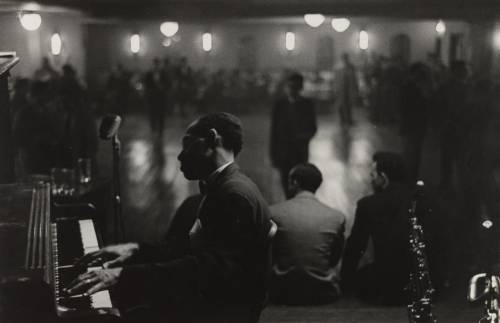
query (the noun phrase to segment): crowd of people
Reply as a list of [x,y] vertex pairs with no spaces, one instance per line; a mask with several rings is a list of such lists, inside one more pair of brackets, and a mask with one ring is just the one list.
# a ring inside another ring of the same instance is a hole
[[[441,278],[437,285],[447,284],[447,280],[461,270],[465,272],[484,265],[485,250],[496,250],[500,247],[493,237],[499,228],[494,228],[488,233],[481,224],[487,219],[497,222],[499,211],[497,196],[500,186],[498,179],[498,151],[494,142],[498,132],[498,103],[494,95],[493,82],[470,73],[468,65],[463,61],[453,61],[449,68],[442,66],[436,71],[430,63],[416,62],[406,68],[398,67],[398,82],[389,86],[382,82],[373,82],[372,87],[365,87],[365,95],[384,87],[392,88],[388,94],[393,98],[377,97],[384,102],[392,101],[392,108],[386,103],[384,109],[388,114],[379,114],[378,100],[365,101],[361,90],[363,82],[359,77],[364,75],[351,63],[349,56],[343,55],[344,64],[337,77],[336,113],[340,126],[347,134],[357,122],[353,115],[364,109],[376,125],[383,125],[394,130],[402,140],[402,152],[400,156],[391,156],[390,167],[395,169],[383,170],[384,176],[375,181],[374,191],[383,188],[376,199],[359,202],[350,239],[352,243],[346,247],[345,266],[350,266],[352,272],[365,248],[370,232],[376,245],[376,259],[383,258],[388,266],[383,268],[387,279],[376,280],[377,275],[367,274],[361,279],[348,279],[352,274],[345,274],[345,287],[355,282],[367,287],[372,292],[381,289],[375,284],[382,282],[385,289],[389,289],[388,281],[394,282],[399,288],[406,279],[407,270],[389,259],[396,259],[389,254],[403,254],[401,250],[395,250],[397,234],[404,232],[404,225],[397,222],[402,199],[422,176],[429,178],[422,166],[422,160],[429,155],[438,153],[439,160],[428,166],[437,174],[431,182],[439,185],[430,189],[435,199],[431,204],[435,204],[433,216],[439,223],[431,223],[429,231],[440,229],[433,236],[442,236],[441,241],[430,244],[437,249],[449,247],[452,231],[460,234],[462,238],[454,243],[466,259],[462,259],[458,252],[450,248],[446,254],[451,257],[442,257],[433,276]],[[289,184],[288,172],[296,165],[308,161],[308,145],[316,130],[316,122],[313,103],[299,94],[302,87],[301,76],[294,74],[288,78],[284,99],[276,101],[271,119],[271,162],[280,171],[285,194]],[[395,76],[392,66],[381,72]],[[388,230],[389,225],[397,228],[395,232]],[[388,157],[384,154],[375,156],[375,164],[380,156]],[[457,267],[450,270],[450,263]],[[441,224],[448,221],[447,227]],[[381,269],[375,266],[375,272]]]
[[95,162],[91,164],[96,165],[95,160],[97,149],[97,134],[94,115],[89,107],[85,91],[78,78],[76,70],[69,64],[63,65],[61,73],[53,69],[48,59],[44,58],[41,67],[36,70],[32,79],[21,78],[14,85],[11,105],[12,109],[14,145],[16,149],[17,171],[20,177],[31,174],[48,174],[53,167],[66,168],[73,168],[78,158],[89,158]]
[[[102,99],[102,110],[123,115],[134,111],[139,113],[142,108],[152,119],[165,118],[165,116],[186,116],[192,114],[218,110],[230,110],[234,113],[249,112],[254,112],[270,99],[273,91],[273,80],[269,73],[261,73],[254,71],[244,71],[236,68],[232,70],[221,69],[211,72],[204,68],[193,68],[185,57],[175,58],[166,57],[162,59],[154,58],[150,67],[144,72],[133,72],[119,64],[110,72],[101,95]],[[157,124],[151,124],[155,131],[159,129]],[[136,106],[132,107],[130,102],[134,102]]]
[[[412,197],[413,183],[420,178],[424,143],[429,138],[438,144],[441,155],[441,192],[424,197],[418,216],[425,229],[430,275],[438,292],[449,283],[453,253],[450,230],[457,229],[463,240],[453,244],[477,256],[466,262],[477,266],[481,218],[495,219],[498,209],[495,198],[500,170],[496,155],[490,151],[497,112],[492,81],[470,77],[467,64],[462,61],[452,62],[449,68],[436,64],[418,62],[406,67],[402,65],[358,69],[347,54],[342,56],[343,64],[335,79],[335,107],[341,127],[347,130],[356,125],[355,110],[366,109],[375,124],[383,123],[398,129],[404,143],[403,154],[380,152],[374,154],[371,175],[373,193],[358,201],[352,232],[345,242],[345,215],[319,201],[314,194],[322,182],[321,170],[308,162],[309,143],[317,130],[316,102],[302,95],[305,81],[301,73],[291,73],[285,78],[271,114],[270,160],[279,171],[287,201],[268,207],[257,186],[238,169],[235,159],[243,147],[241,121],[232,114],[217,112],[204,115],[189,126],[182,141],[182,150],[178,157],[186,179],[200,181],[200,194],[189,198],[182,204],[172,222],[164,245],[132,243],[110,246],[84,257],[80,264],[104,263],[104,269],[84,273],[67,287],[68,294],[91,293],[114,286],[125,296],[124,305],[148,304],[151,313],[171,316],[176,321],[204,321],[209,317],[218,322],[257,322],[269,295],[272,302],[288,304],[324,304],[350,293],[377,304],[404,304],[411,265],[408,250],[408,207]],[[18,80],[13,97],[14,133],[18,149],[27,173],[45,173],[50,167],[70,165],[79,157],[95,157],[96,146],[95,124],[85,91],[72,67],[65,64],[61,75],[46,60],[31,80]],[[194,105],[199,113],[218,109],[218,104],[229,92],[237,102],[245,102],[246,96],[225,86],[223,74],[213,73],[210,82],[202,71],[194,71],[184,58],[172,65],[168,59],[155,59],[151,68],[138,79],[153,132],[161,136],[165,117],[170,114],[188,115]],[[109,77],[107,93],[108,110],[123,115],[127,113],[132,75],[119,66]],[[375,262],[358,268],[370,239],[373,243]],[[453,192],[456,208],[446,207],[441,193]],[[265,83],[254,83],[252,97],[259,97],[258,90],[270,95]],[[335,269],[342,258],[340,275]],[[448,215],[454,210],[460,210],[454,218]],[[445,224],[451,218],[454,225]]]

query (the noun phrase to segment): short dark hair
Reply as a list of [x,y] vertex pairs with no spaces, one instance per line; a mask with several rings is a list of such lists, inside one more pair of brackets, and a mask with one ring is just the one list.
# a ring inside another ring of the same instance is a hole
[[393,152],[381,151],[377,151],[373,156],[373,160],[376,164],[376,171],[380,173],[384,173],[390,181],[394,181],[399,182],[404,181],[406,174],[405,164],[402,155]]
[[301,189],[309,191],[314,193],[318,189],[321,184],[323,180],[322,174],[318,168],[314,165],[310,163],[303,163],[297,165],[293,167],[289,174],[290,179],[297,182]]
[[243,143],[242,126],[240,119],[233,115],[225,112],[218,112],[214,113],[210,113],[199,118],[188,130],[188,132],[198,135],[201,137],[208,138],[209,136],[210,129],[215,129],[222,139],[222,144],[224,148],[232,151],[236,155],[241,151]]

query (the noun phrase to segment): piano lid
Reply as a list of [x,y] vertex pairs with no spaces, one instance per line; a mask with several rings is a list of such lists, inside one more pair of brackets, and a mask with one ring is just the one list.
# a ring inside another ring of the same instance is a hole
[[4,73],[8,72],[11,68],[19,62],[19,57],[17,57],[16,52],[0,52],[0,76],[4,75]]

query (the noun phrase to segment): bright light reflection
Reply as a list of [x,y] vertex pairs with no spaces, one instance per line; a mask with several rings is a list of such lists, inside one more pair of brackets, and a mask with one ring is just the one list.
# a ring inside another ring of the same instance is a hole
[[151,144],[144,140],[136,140],[131,142],[126,156],[129,162],[129,168],[128,172],[129,178],[132,182],[139,182],[144,179],[146,175],[151,168],[151,157],[152,149]]
[[212,50],[212,34],[210,33],[204,33],[202,36],[202,47],[204,51],[208,52]]
[[56,56],[59,55],[60,55],[62,48],[62,41],[59,33],[54,33],[51,37],[51,53]]
[[446,26],[444,22],[441,20],[439,20],[436,25],[435,29],[438,34],[439,35],[441,36],[445,34],[446,30]]
[[285,46],[288,51],[291,51],[295,49],[295,34],[292,32],[286,32],[285,39]]
[[171,37],[175,35],[178,31],[179,29],[179,25],[177,22],[173,22],[167,21],[168,22],[163,22],[160,26],[160,31],[167,37]]
[[335,31],[339,32],[343,32],[347,30],[349,28],[350,24],[350,20],[346,18],[333,18],[331,22],[332,27]]
[[320,26],[324,21],[325,19],[324,15],[320,14],[305,14],[304,17],[305,22],[311,27],[316,28]]
[[494,33],[493,39],[493,43],[496,49],[499,50],[500,50],[500,30],[496,30]]
[[485,220],[482,224],[483,227],[487,229],[489,229],[493,226],[493,222],[490,220]]
[[130,37],[130,48],[131,52],[135,54],[139,53],[140,49],[140,36],[139,34],[135,34]]
[[21,13],[20,18],[20,22],[24,29],[29,31],[33,31],[37,30],[40,26],[42,21],[41,16],[37,13]]
[[361,30],[359,34],[359,48],[362,50],[367,50],[369,46],[369,38],[368,34],[365,30]]

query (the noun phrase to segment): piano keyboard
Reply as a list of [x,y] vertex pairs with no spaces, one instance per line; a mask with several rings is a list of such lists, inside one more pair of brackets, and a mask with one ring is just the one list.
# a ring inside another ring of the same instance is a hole
[[[104,290],[93,294],[89,296],[81,295],[74,295],[70,296],[63,293],[62,289],[78,276],[86,272],[100,269],[103,267],[78,267],[73,265],[76,260],[86,254],[99,250],[99,245],[93,221],[89,219],[81,220],[69,220],[52,223],[52,248],[54,267],[54,290],[57,314],[61,317],[76,316],[84,316],[90,314],[107,314],[119,316],[118,310],[114,307],[108,290]],[[58,242],[63,240],[63,244]]]

